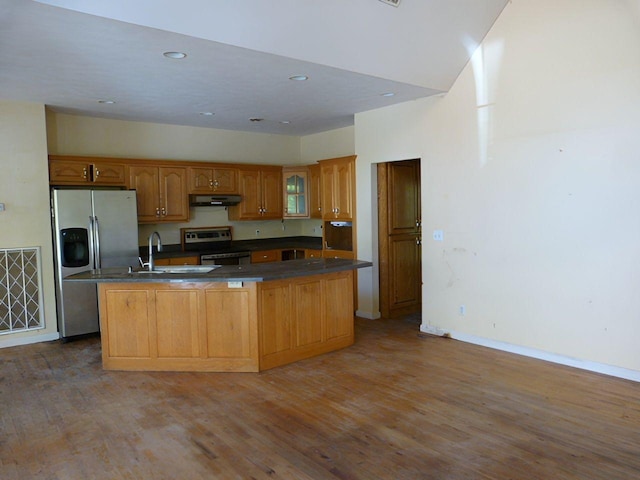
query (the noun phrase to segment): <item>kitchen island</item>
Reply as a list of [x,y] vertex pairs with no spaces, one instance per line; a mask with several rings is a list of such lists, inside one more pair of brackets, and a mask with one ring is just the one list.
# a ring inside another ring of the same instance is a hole
[[346,347],[354,342],[353,324],[354,320],[353,287],[354,270],[371,266],[370,262],[341,259],[302,259],[276,263],[211,267],[211,271],[203,272],[175,269],[170,272],[128,272],[120,270],[94,270],[67,277],[66,281],[98,283],[103,368],[113,370],[256,372]]

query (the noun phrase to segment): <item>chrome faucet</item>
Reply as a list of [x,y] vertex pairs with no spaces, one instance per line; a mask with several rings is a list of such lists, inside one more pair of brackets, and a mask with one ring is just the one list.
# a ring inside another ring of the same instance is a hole
[[160,234],[156,231],[149,235],[148,244],[148,271],[154,271],[153,248],[153,240],[154,236],[157,237],[157,250],[158,252],[162,251],[162,244]]

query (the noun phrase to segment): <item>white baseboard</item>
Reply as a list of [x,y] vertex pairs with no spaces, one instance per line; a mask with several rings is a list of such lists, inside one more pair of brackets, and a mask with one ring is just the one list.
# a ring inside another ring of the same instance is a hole
[[0,348],[5,348],[10,347],[30,344],[57,340],[60,338],[59,333],[55,332],[53,333],[13,338],[9,336],[0,337]]
[[546,361],[598,373],[634,381],[640,382],[640,371],[623,368],[590,361],[582,360],[557,354],[550,353],[532,348],[515,345],[486,338],[453,331],[447,332],[441,329],[428,325],[422,324],[419,331],[434,335],[443,336],[446,332],[451,338],[465,342],[490,348]]
[[380,312],[368,312],[357,310],[355,313],[356,316],[362,318],[373,320],[381,318],[381,316]]

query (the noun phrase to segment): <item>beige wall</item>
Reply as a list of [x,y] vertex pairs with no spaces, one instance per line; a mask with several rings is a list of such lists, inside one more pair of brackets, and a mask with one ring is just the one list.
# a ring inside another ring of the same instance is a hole
[[[359,157],[358,177],[359,253],[375,257],[375,246],[365,240],[371,237],[374,213],[370,208],[375,181],[370,172],[373,163],[416,157],[422,158],[423,250],[423,330],[434,326],[461,336],[477,337],[640,372],[640,321],[640,270],[640,108],[640,24],[629,3],[604,0],[515,0],[508,5],[476,54],[445,98],[428,99],[356,115],[356,147]],[[361,279],[361,299],[370,297],[370,309],[377,308],[377,290]],[[434,229],[444,229],[444,242],[435,242],[431,237]],[[459,315],[459,305],[466,305],[466,316]]]
[[43,105],[0,101],[0,185],[0,202],[5,204],[7,210],[0,213],[0,248],[41,247],[41,262],[42,288],[46,329],[22,333],[0,335],[0,347],[57,338],[51,229],[49,208],[47,155],[45,129],[45,115]]
[[[49,153],[54,154],[166,159],[290,165],[300,163],[300,137],[263,134],[116,120],[60,114],[49,111],[47,117]],[[320,222],[309,220],[266,221],[256,222],[229,222],[226,209],[219,207],[209,208],[199,207],[191,210],[191,219],[189,223],[152,224],[139,226],[139,243],[145,246],[149,233],[159,231],[165,244],[180,244],[180,227],[232,225],[234,229],[234,238],[240,240],[245,239],[268,238],[297,235],[321,236]]]
[[352,126],[311,135],[305,136],[300,138],[300,153],[301,163],[309,164],[323,159],[341,157],[355,154],[355,145],[354,128]]
[[300,137],[230,131],[224,130],[96,118],[47,112],[48,146],[50,154],[108,156],[119,157],[144,158],[271,164],[297,164],[300,156]]

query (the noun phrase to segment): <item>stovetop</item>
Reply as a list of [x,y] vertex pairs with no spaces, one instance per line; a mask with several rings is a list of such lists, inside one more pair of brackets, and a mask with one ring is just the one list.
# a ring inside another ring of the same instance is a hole
[[231,227],[226,226],[222,227],[205,227],[181,228],[181,236],[183,249],[186,251],[219,250],[224,250],[229,248],[232,240]]

